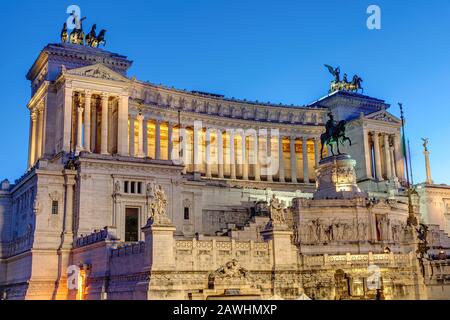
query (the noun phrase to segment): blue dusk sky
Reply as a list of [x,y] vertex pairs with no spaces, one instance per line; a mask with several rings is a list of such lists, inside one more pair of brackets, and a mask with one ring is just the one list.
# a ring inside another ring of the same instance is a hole
[[[385,100],[391,105],[390,112],[399,116],[398,102],[404,102],[407,121],[407,135],[410,141],[415,183],[425,181],[425,170],[421,137],[430,137],[431,171],[435,183],[450,183],[450,148],[449,144],[450,128],[449,95],[450,87],[450,0],[412,1],[349,0],[341,1],[246,1],[238,0],[92,1],[19,1],[2,2],[2,17],[0,21],[3,43],[0,53],[1,69],[0,87],[2,91],[0,114],[2,132],[0,142],[0,179],[7,178],[13,181],[25,172],[27,163],[29,115],[26,106],[30,98],[30,85],[24,76],[46,43],[58,43],[62,24],[67,19],[66,8],[72,4],[79,5],[86,19],[84,26],[87,32],[95,22],[99,29],[107,29],[107,50],[128,56],[134,63],[129,73],[139,79],[182,89],[212,92],[238,98],[289,104],[307,104],[327,94],[331,77],[323,64],[339,65],[350,77],[357,72],[364,80],[365,94]],[[367,9],[372,3],[381,7],[381,30],[370,30],[366,27]]]

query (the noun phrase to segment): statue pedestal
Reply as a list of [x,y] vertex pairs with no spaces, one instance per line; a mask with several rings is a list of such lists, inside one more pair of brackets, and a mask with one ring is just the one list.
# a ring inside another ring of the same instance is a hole
[[346,154],[339,155],[328,157],[320,161],[317,170],[316,168],[317,184],[317,190],[314,194],[314,199],[348,199],[362,197],[367,197],[367,194],[361,191],[357,185],[356,180],[356,173],[355,171],[356,161]]

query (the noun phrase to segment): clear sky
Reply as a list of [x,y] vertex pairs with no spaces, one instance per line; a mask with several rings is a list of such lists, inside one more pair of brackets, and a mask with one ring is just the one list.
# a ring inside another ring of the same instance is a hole
[[[392,105],[390,111],[399,116],[397,102],[403,102],[406,110],[407,134],[410,140],[415,182],[425,181],[425,172],[421,136],[430,138],[432,176],[436,183],[450,183],[449,161],[450,116],[448,98],[450,90],[450,0],[410,1],[353,0],[337,1],[188,0],[140,1],[79,1],[21,1],[3,2],[0,23],[2,38],[0,87],[2,92],[0,107],[0,123],[2,131],[0,142],[0,178],[8,178],[13,181],[25,172],[27,159],[29,115],[26,105],[30,97],[30,87],[24,76],[46,43],[58,43],[62,24],[67,19],[66,8],[73,3],[79,5],[87,19],[83,27],[88,31],[93,23],[97,23],[98,29],[107,29],[107,50],[126,55],[135,62],[129,73],[139,79],[183,89],[213,92],[232,97],[289,104],[306,104],[326,95],[331,77],[322,64],[339,65],[350,77],[357,72],[364,80],[365,94],[385,100]],[[371,3],[381,7],[381,30],[369,30],[366,26],[367,8]]]

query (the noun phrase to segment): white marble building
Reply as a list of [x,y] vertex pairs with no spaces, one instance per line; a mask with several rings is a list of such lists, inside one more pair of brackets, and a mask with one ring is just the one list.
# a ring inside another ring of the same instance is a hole
[[[135,268],[153,265],[152,270],[180,268],[192,274],[190,286],[185,284],[174,296],[165,295],[166,287],[160,284],[156,294],[147,287],[120,295],[120,288],[110,290],[93,285],[83,298],[204,298],[201,285],[195,284],[228,260],[218,258],[221,252],[214,253],[214,262],[202,262],[196,246],[204,241],[205,250],[231,250],[228,258],[239,259],[239,250],[235,250],[235,238],[240,240],[241,251],[260,256],[261,274],[273,267],[268,261],[274,254],[273,246],[281,244],[283,254],[278,256],[291,270],[284,281],[295,283],[295,288],[278,291],[286,297],[293,298],[308,286],[294,277],[314,262],[308,256],[323,255],[319,264],[329,265],[327,254],[346,257],[360,254],[365,264],[372,259],[372,254],[384,255],[387,246],[413,269],[416,265],[392,228],[383,235],[380,225],[383,218],[403,229],[407,217],[404,161],[400,145],[400,120],[388,112],[389,105],[384,101],[359,94],[337,91],[305,106],[290,106],[231,99],[219,95],[178,90],[140,81],[126,75],[132,63],[127,57],[95,48],[71,44],[50,44],[43,49],[27,74],[31,83],[29,148],[28,169],[13,185],[4,180],[0,192],[0,290],[7,299],[65,299],[74,297],[67,289],[67,267],[86,259],[100,272],[130,276],[143,273]],[[355,181],[364,195],[353,195],[360,200],[324,200],[312,199],[316,186],[316,174],[320,157],[320,139],[329,111],[339,120],[348,120],[347,133],[353,143],[344,149],[355,161]],[[336,219],[356,221],[356,229],[362,233],[355,238],[313,239],[301,230],[319,215],[341,205],[338,201],[351,202],[352,209],[327,216],[332,226]],[[270,217],[255,214],[258,203],[268,202],[274,195],[289,207],[286,226],[298,228],[269,235],[260,233]],[[150,232],[147,222],[151,214],[151,195],[155,185],[160,185],[167,196],[167,214],[173,226]],[[235,283],[247,294],[266,298],[275,293],[275,287],[267,284],[256,290],[244,279]],[[145,262],[153,240],[159,236],[168,247],[152,249],[167,257]],[[419,298],[422,293],[416,296],[390,292],[390,298]],[[109,255],[117,255],[112,265],[99,267]],[[241,263],[256,273],[257,260]],[[171,256],[167,248],[187,246],[185,252],[180,249]],[[300,247],[302,237],[307,237],[308,246]],[[128,250],[137,250],[138,256],[132,253],[127,263]],[[371,202],[378,216],[366,208]],[[185,262],[191,254],[198,262]],[[354,210],[362,212],[360,217],[353,217]],[[101,283],[99,274],[92,283]],[[373,204],[369,198],[385,204]],[[116,280],[117,287],[127,285]],[[131,270],[120,271],[126,264]],[[122,250],[125,243],[134,244]],[[220,294],[216,287],[211,294]],[[107,226],[108,232],[98,232]],[[330,246],[319,245],[330,241]],[[309,210],[298,209],[306,205]],[[85,236],[94,233],[90,240]]]

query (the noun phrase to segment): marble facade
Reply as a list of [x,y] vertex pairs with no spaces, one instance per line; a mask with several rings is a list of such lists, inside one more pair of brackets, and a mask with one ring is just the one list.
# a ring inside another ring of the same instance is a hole
[[[374,297],[374,291],[367,289],[368,266],[377,263],[385,276],[385,296],[390,299],[417,299],[435,295],[418,272],[414,245],[403,238],[408,212],[405,190],[404,161],[400,146],[400,120],[388,112],[389,105],[384,101],[355,93],[336,92],[305,106],[291,106],[232,99],[208,93],[183,91],[140,81],[126,74],[132,62],[124,56],[99,49],[70,44],[50,44],[43,49],[27,75],[31,85],[28,170],[13,184],[3,181],[0,192],[0,291],[9,299],[203,299],[222,296],[231,285],[243,295],[264,300],[276,294],[293,300],[302,293],[324,299]],[[348,134],[353,143],[343,151],[350,157],[342,163],[347,175],[339,190],[323,186],[333,170],[321,163],[320,138],[328,112],[332,112],[338,120],[348,120]],[[159,185],[167,200],[167,222],[154,222],[154,187]],[[72,264],[81,268],[82,289],[75,293],[67,288],[67,268]],[[270,206],[274,194],[283,206],[283,219],[275,224]],[[449,250],[444,233],[438,227],[433,230],[442,241],[442,250]],[[432,278],[430,286],[441,285],[440,279]],[[449,274],[447,265],[440,267],[444,276]],[[341,291],[343,282],[349,289]],[[431,261],[426,270],[435,267]]]

